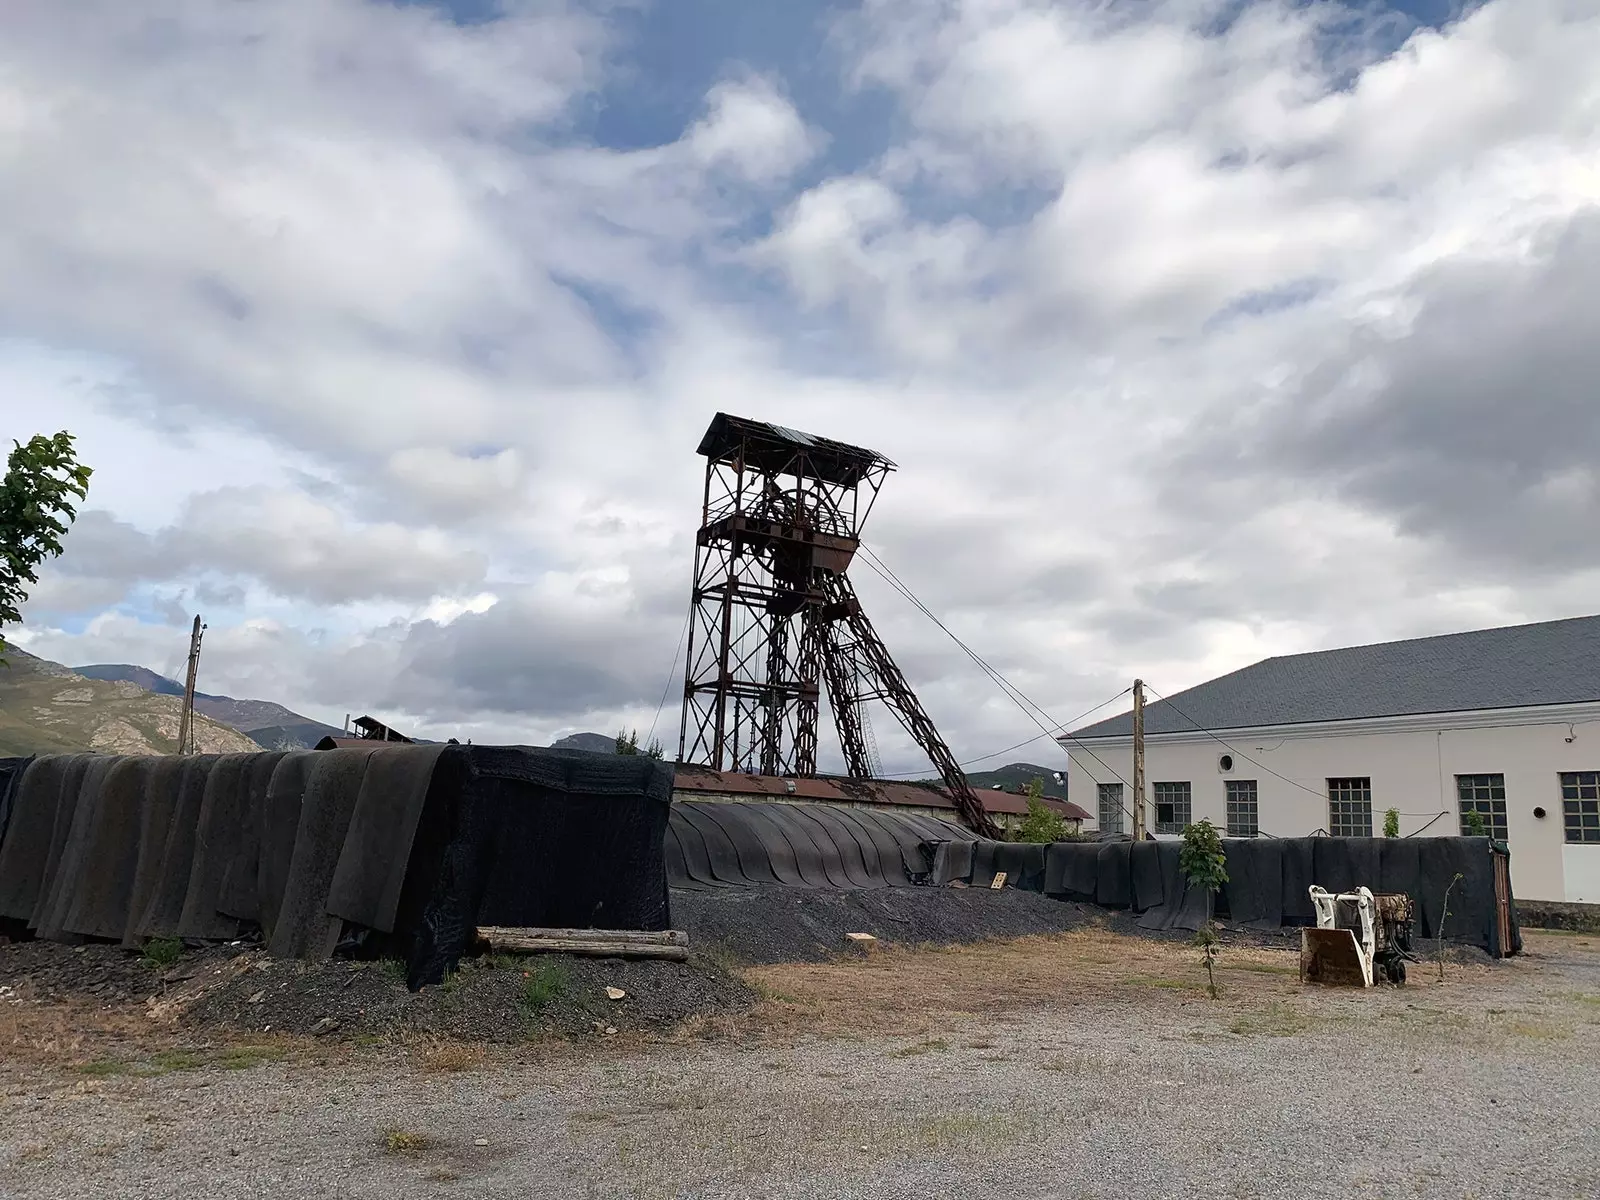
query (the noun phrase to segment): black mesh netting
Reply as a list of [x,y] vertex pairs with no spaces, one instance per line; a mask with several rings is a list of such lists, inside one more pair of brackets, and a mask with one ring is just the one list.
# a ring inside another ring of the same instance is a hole
[[[442,837],[432,853],[437,865],[415,864],[417,876],[431,881],[407,955],[411,988],[441,981],[466,949],[476,925],[665,929],[669,918],[663,843],[674,775],[672,766],[641,756],[599,756],[580,751],[465,746],[465,779],[447,800],[452,811],[433,814]],[[419,831],[419,851],[426,840]]]

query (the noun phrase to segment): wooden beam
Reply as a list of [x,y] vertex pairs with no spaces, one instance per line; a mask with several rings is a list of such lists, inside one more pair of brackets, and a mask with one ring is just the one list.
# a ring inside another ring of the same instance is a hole
[[677,930],[653,931],[495,927],[479,927],[476,940],[485,942],[491,951],[528,954],[543,953],[567,953],[576,955],[684,961],[689,957],[689,939],[686,932]]

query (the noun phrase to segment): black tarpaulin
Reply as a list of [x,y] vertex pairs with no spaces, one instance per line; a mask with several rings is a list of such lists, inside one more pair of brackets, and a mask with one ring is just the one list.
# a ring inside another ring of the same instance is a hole
[[25,770],[16,790],[12,814],[4,841],[0,843],[0,917],[26,923],[31,921],[39,896],[63,787],[70,768],[80,755],[38,756]]
[[1308,838],[1278,839],[1281,847],[1282,901],[1283,924],[1287,926],[1315,925],[1316,915],[1309,894],[1309,888],[1313,882],[1313,843],[1320,839]]
[[243,769],[240,793],[239,828],[232,855],[223,872],[217,903],[219,912],[245,922],[260,923],[260,899],[258,889],[259,860],[267,794],[272,776],[285,751],[251,754]]
[[197,822],[189,883],[175,934],[180,937],[198,939],[233,939],[241,932],[238,920],[219,911],[224,876],[237,856],[243,836],[243,817],[249,789],[249,765],[254,755],[240,753],[223,755],[208,772]]
[[140,811],[140,825],[134,871],[120,935],[123,945],[131,947],[139,944],[138,927],[157,888],[167,843],[177,806],[186,760],[180,756],[166,756],[155,760],[145,777],[146,796]]
[[1224,839],[1225,867],[1229,879],[1222,889],[1230,920],[1236,924],[1252,928],[1277,929],[1283,924],[1283,843],[1275,839]]
[[32,761],[31,757],[0,757],[0,843],[2,843],[8,826],[20,780],[28,765]]
[[[379,748],[368,761],[354,809],[327,895],[327,910],[345,920],[384,932],[392,931],[417,828],[444,746],[398,746]],[[449,772],[439,772],[441,784]]]
[[957,880],[965,881],[971,877],[973,861],[973,841],[942,841],[935,844],[931,883],[936,886],[943,886]]
[[1102,844],[1096,857],[1097,879],[1095,902],[1105,907],[1124,908],[1131,907],[1132,900],[1131,857],[1133,843],[1119,841]]
[[261,813],[257,870],[258,920],[265,938],[270,942],[288,881],[305,789],[318,752],[301,751],[284,754],[272,771]]
[[194,858],[195,837],[209,774],[220,755],[198,755],[186,758],[178,782],[176,801],[161,856],[157,878],[144,913],[138,916],[135,928],[135,938],[171,937],[177,933],[187,895]]
[[81,877],[85,855],[101,806],[101,794],[105,779],[119,759],[114,756],[95,755],[89,760],[69,806],[66,794],[58,814],[57,832],[65,825],[67,832],[47,870],[34,927],[38,937],[59,940],[68,938],[65,921],[74,891]]
[[461,791],[449,840],[442,848],[433,896],[425,906],[409,959],[408,978],[413,988],[442,979],[465,949],[476,925],[664,929],[668,921],[668,895],[663,849],[673,782],[673,767],[644,756],[607,756],[548,749],[466,747],[471,772]]
[[317,752],[303,796],[288,875],[268,949],[272,957],[318,959],[329,957],[338,941],[343,922],[327,912],[328,891],[344,843],[365,771],[375,748],[353,747]]
[[117,759],[109,766],[97,796],[81,802],[78,816],[84,831],[79,861],[60,872],[63,916],[60,925],[66,933],[91,937],[122,939],[133,890],[151,774],[158,760],[149,756]]
[[1131,908],[1138,913],[1161,904],[1167,897],[1158,842],[1146,840],[1130,844]]

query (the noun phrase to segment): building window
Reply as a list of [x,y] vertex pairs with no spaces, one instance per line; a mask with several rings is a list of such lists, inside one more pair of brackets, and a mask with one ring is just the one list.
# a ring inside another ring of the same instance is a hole
[[1329,801],[1329,835],[1337,837],[1372,837],[1372,819],[1371,781],[1369,777],[1331,779],[1327,781]]
[[1123,832],[1123,785],[1119,783],[1099,783],[1098,791],[1099,828],[1102,833],[1112,833],[1119,834]]
[[1470,834],[1469,813],[1476,813],[1481,820],[1483,829],[1488,836],[1503,841],[1507,840],[1506,794],[1503,774],[1457,775],[1458,798],[1461,832],[1464,837]]
[[1156,814],[1155,833],[1160,834],[1178,834],[1191,823],[1191,787],[1189,782],[1157,782],[1152,784]]
[[1226,816],[1227,836],[1249,838],[1258,836],[1258,815],[1257,780],[1228,780],[1226,784]]
[[1600,843],[1600,771],[1562,773],[1560,777],[1563,800],[1565,839],[1567,843]]

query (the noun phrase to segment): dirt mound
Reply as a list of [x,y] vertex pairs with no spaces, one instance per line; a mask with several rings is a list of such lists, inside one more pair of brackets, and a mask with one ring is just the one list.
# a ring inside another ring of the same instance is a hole
[[[186,1023],[258,1031],[353,1037],[415,1033],[491,1042],[516,1042],[547,1034],[573,1035],[665,1029],[690,1018],[747,1008],[756,998],[749,987],[713,963],[584,958],[564,955],[496,956],[466,961],[440,986],[407,992],[401,963],[334,961],[315,964],[274,960],[255,953],[218,968],[197,999],[184,1008]],[[625,995],[612,1000],[606,989],[620,989]]]

